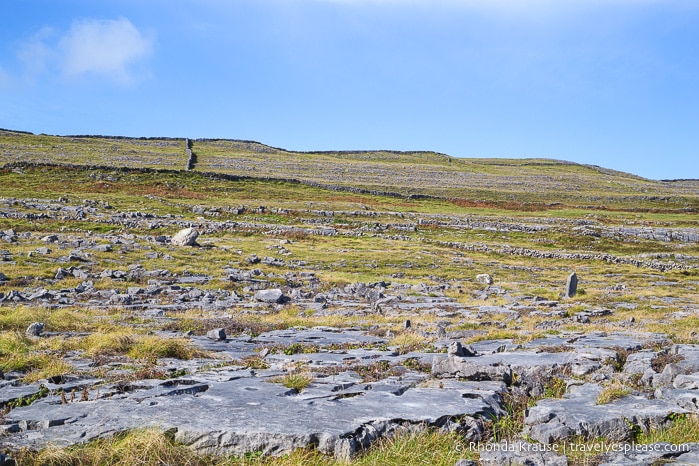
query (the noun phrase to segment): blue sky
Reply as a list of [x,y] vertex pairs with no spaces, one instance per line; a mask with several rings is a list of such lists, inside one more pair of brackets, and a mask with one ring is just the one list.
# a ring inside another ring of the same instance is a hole
[[692,0],[76,0],[8,0],[0,13],[0,127],[42,133],[249,139],[293,150],[373,149],[432,150],[460,157],[543,157],[593,164],[655,178],[699,178],[699,2]]

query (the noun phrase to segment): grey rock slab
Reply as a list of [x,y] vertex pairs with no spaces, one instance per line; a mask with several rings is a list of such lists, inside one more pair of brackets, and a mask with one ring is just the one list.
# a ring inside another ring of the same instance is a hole
[[654,395],[656,399],[663,400],[673,403],[687,411],[695,413],[699,413],[699,390],[694,389],[670,388],[664,387],[666,388],[660,388],[655,390]]
[[685,452],[676,457],[676,462],[673,464],[680,465],[695,466],[699,464],[699,443],[692,443],[688,444],[683,445],[687,447],[691,450],[689,452]]
[[293,328],[262,333],[251,341],[268,346],[277,345],[287,345],[296,343],[303,344],[312,344],[323,347],[333,345],[381,345],[386,343],[387,339],[367,335],[363,332],[359,330],[345,329],[342,330],[328,327],[315,327],[306,329]]
[[0,406],[4,406],[8,403],[18,400],[18,399],[32,396],[38,393],[40,388],[38,384],[24,385],[15,385],[8,383],[4,385],[0,385]]
[[469,344],[471,348],[481,355],[497,353],[507,351],[512,351],[521,348],[521,345],[513,344],[513,340],[509,339],[500,339],[496,340],[484,340]]
[[572,334],[542,338],[533,340],[527,343],[521,345],[526,348],[536,348],[542,346],[569,346],[575,348],[589,348],[622,349],[630,352],[640,351],[646,345],[667,345],[668,341],[666,336],[658,333],[632,333],[634,334],[620,333],[591,332],[585,335],[577,334]]
[[[441,427],[463,416],[492,416],[496,390],[505,390],[503,385],[486,385],[477,394],[471,385],[463,385],[461,389],[409,388],[399,395],[383,390],[366,390],[363,395],[344,398],[307,398],[290,395],[283,385],[248,377],[221,382],[211,382],[183,386],[183,390],[176,391],[180,386],[170,387],[171,393],[164,393],[168,386],[133,392],[127,397],[58,405],[39,400],[30,406],[16,409],[7,414],[6,422],[28,428],[3,438],[9,447],[41,448],[50,442],[60,446],[80,443],[129,429],[149,427],[175,431],[175,439],[200,452],[224,455],[241,455],[252,452],[280,455],[301,447],[316,446],[320,451],[345,457],[366,446],[371,441],[404,425],[429,425]],[[208,389],[199,391],[184,390],[189,387],[206,385]]]
[[575,436],[581,436],[585,438],[605,437],[611,441],[627,441],[631,434],[631,425],[640,427],[643,431],[661,427],[668,423],[671,414],[681,414],[690,412],[674,402],[665,400],[650,400],[641,396],[627,396],[603,405],[596,404],[597,397],[602,390],[601,386],[588,383],[578,387],[562,399],[545,399],[540,401],[526,412],[524,433],[533,439],[542,443],[549,443]]
[[485,450],[480,453],[480,464],[483,466],[568,466],[568,460],[565,455],[560,455],[549,446],[521,441],[516,442],[487,444]]
[[693,443],[679,445],[675,445],[664,442],[651,444],[639,444],[633,445],[629,444],[617,445],[622,451],[615,452],[604,454],[600,459],[600,466],[652,466],[658,464],[670,464],[677,465],[682,464],[695,465],[699,464],[699,444]]
[[281,289],[270,289],[266,290],[261,290],[254,294],[254,298],[258,301],[265,302],[265,303],[280,304],[285,302],[286,298],[283,293]]
[[451,354],[444,356],[435,356],[432,368],[432,374],[438,376],[449,376],[462,377],[471,380],[497,380],[511,383],[513,373],[526,374],[534,370],[545,368],[553,370],[571,365],[583,357],[572,352],[542,353],[516,351],[514,352],[501,352],[469,357],[461,357]]
[[673,382],[673,387],[679,389],[690,389],[699,390],[699,373],[698,373],[688,375],[682,374],[677,375]]
[[638,352],[629,354],[626,359],[622,372],[629,375],[638,374],[643,374],[647,370],[651,369],[651,363],[653,359],[657,354],[657,352],[650,350],[643,350]]
[[[3,382],[0,378],[0,406],[3,406],[11,402],[19,399],[33,396],[39,393],[42,384],[37,383],[31,384],[20,384],[16,382]],[[44,380],[43,385],[51,391],[62,389],[65,391],[69,391],[73,389],[80,389],[91,386],[100,382],[100,379],[89,378],[89,379],[72,378],[72,379],[63,383],[52,383]]]
[[252,353],[259,346],[256,344],[251,342],[250,337],[246,335],[235,337],[230,337],[225,340],[213,340],[205,336],[194,336],[190,338],[193,344],[202,349],[207,351],[231,353]]
[[[307,364],[312,368],[339,366],[345,365],[349,366],[358,365],[366,365],[378,362],[384,360],[388,360],[396,363],[400,361],[397,353],[384,351],[357,349],[356,350],[303,353],[289,355],[281,354],[269,354],[265,359],[269,364],[287,365],[300,362]],[[392,357],[396,357],[396,361],[392,361]]]

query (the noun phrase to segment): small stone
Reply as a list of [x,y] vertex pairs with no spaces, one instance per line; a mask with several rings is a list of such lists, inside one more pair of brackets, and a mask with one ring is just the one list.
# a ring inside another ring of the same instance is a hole
[[480,283],[486,285],[492,285],[493,283],[493,279],[491,275],[487,274],[479,274],[476,276],[476,280]]
[[30,324],[26,330],[25,334],[30,337],[36,337],[40,336],[43,330],[44,326],[44,324],[39,322],[35,322],[31,324]]
[[250,265],[256,264],[261,262],[261,260],[257,255],[253,254],[252,255],[245,259],[247,263],[252,264]]
[[111,252],[112,250],[112,245],[110,244],[101,244],[99,245],[98,245],[93,248],[95,251],[102,252]]
[[4,273],[0,272],[0,282],[3,282],[8,280],[8,278]]
[[568,276],[566,286],[565,297],[568,298],[574,297],[577,291],[578,279],[575,272]]
[[197,244],[196,241],[199,235],[199,231],[194,228],[187,228],[180,231],[171,239],[171,243],[176,246],[193,246]]
[[461,357],[463,357],[463,349],[461,343],[457,341],[455,341],[450,343],[446,352],[450,355]]
[[207,337],[208,338],[214,340],[226,340],[226,334],[224,329],[222,328],[218,328],[208,331],[206,335]]
[[411,328],[411,322],[408,318],[408,320],[406,320],[404,324],[404,328],[407,329]]
[[16,466],[16,464],[15,460],[8,456],[4,454],[0,453],[0,466]]

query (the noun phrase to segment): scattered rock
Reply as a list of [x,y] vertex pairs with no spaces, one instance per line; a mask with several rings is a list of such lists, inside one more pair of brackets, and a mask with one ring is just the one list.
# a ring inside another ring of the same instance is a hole
[[269,289],[267,290],[261,290],[257,292],[254,296],[256,300],[267,303],[275,303],[280,304],[285,302],[288,298],[283,294],[282,290],[278,289]]
[[476,277],[477,282],[478,282],[485,285],[492,285],[493,283],[493,279],[491,275],[487,274],[478,274]]
[[39,322],[35,322],[31,324],[30,324],[27,329],[26,328],[25,334],[30,337],[39,337],[41,334],[43,330],[44,326],[44,324]]
[[176,246],[193,246],[197,245],[196,241],[199,235],[199,231],[192,227],[191,227],[179,231],[179,232],[172,237],[171,243]]
[[15,460],[11,458],[11,457],[4,454],[0,453],[0,466],[16,466],[16,464]]
[[222,328],[216,328],[207,332],[206,336],[210,339],[215,340],[226,340],[227,337],[224,329]]

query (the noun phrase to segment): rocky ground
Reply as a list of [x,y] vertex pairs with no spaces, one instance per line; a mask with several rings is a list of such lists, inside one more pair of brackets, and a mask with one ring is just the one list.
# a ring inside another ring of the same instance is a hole
[[[576,464],[564,447],[602,439],[606,445],[638,445],[638,438],[699,414],[699,343],[694,332],[699,321],[698,228],[688,223],[611,224],[596,217],[558,218],[294,207],[287,204],[233,207],[160,197],[149,199],[176,211],[123,209],[106,194],[101,198],[73,196],[52,198],[10,197],[0,198],[0,216],[10,228],[0,231],[0,318],[2,367],[0,444],[5,452],[79,444],[132,429],[154,426],[198,452],[237,456],[255,452],[278,456],[308,446],[339,459],[351,459],[382,438],[432,428],[461,434],[465,440],[484,447],[473,459],[481,464]],[[652,446],[590,455],[597,464],[699,464],[699,440],[678,450],[653,442]],[[549,248],[566,237],[581,241],[615,241],[630,248],[610,252],[601,248]],[[492,449],[497,442],[517,449]],[[369,243],[379,250],[362,250]]]

